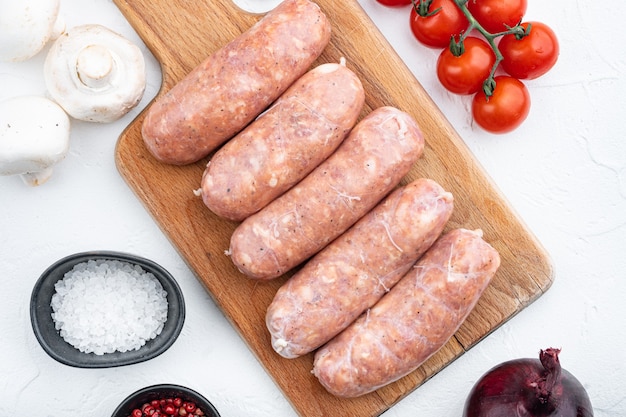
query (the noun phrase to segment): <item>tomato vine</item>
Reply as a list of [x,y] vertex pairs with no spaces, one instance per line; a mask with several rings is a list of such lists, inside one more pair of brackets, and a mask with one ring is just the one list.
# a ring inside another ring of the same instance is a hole
[[[559,52],[558,41],[553,31],[542,22],[523,22],[528,0],[411,0],[410,26],[415,38],[422,44],[430,48],[442,49],[437,64],[437,75],[442,85],[450,92],[460,94],[474,94],[472,114],[477,124],[493,134],[513,130],[525,120],[530,106],[530,95],[521,79],[530,80],[543,75],[555,65]],[[399,0],[376,0],[382,4],[394,3],[399,6]],[[505,83],[500,93],[496,94],[498,81]],[[483,77],[476,91],[476,78]],[[481,47],[477,39],[484,41],[486,46]],[[497,70],[509,75],[504,77]],[[492,102],[487,105],[480,102]]]
[[[491,69],[489,76],[483,83],[483,91],[487,97],[491,97],[496,86],[495,79],[495,73],[503,59],[503,56],[496,42],[497,38],[510,34],[520,39],[529,34],[532,28],[529,24],[526,29],[521,25],[521,21],[516,25],[505,30],[495,33],[489,32],[473,15],[469,10],[467,6],[468,0],[452,0],[461,11],[469,23],[465,31],[460,34],[458,40],[452,35],[450,39],[450,50],[452,54],[458,57],[465,52],[464,41],[469,35],[474,30],[478,31],[485,39],[493,51],[496,59]],[[427,17],[432,16],[439,12],[440,8],[430,11],[432,0],[412,0],[412,4],[417,14],[423,17]]]
[[[474,28],[483,36],[494,52],[496,59],[493,65],[489,76],[485,81],[483,85],[483,91],[487,97],[491,97],[496,86],[495,79],[495,75],[496,71],[503,59],[503,56],[495,40],[499,37],[510,34],[514,35],[519,40],[530,33],[533,26],[529,25],[525,29],[521,24],[521,20],[516,26],[508,28],[507,30],[495,33],[488,32],[473,16],[467,6],[468,0],[454,0],[455,4],[459,7],[469,22],[469,26],[461,36],[458,42],[461,43]],[[453,37],[450,45],[457,43]]]

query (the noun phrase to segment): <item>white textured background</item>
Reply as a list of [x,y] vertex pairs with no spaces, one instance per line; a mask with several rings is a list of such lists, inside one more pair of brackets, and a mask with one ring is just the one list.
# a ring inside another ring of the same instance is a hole
[[[292,408],[200,285],[117,172],[113,158],[115,142],[124,128],[158,91],[161,76],[156,62],[111,0],[62,0],[62,13],[69,27],[86,23],[102,23],[142,46],[148,64],[149,78],[146,94],[140,106],[116,124],[94,125],[73,121],[70,155],[56,168],[53,178],[40,188],[28,188],[16,177],[0,177],[0,416],[27,414],[40,417],[108,417],[120,401],[136,389],[159,382],[179,383],[200,391],[214,403],[223,416],[295,416]],[[527,123],[513,133],[494,137],[473,126],[469,114],[469,99],[448,94],[438,84],[435,73],[436,52],[422,47],[413,39],[408,26],[408,8],[390,9],[369,0],[359,1],[454,126],[508,200],[551,254],[557,280],[545,295],[390,410],[384,416],[459,417],[465,397],[476,379],[493,365],[512,358],[536,356],[540,348],[562,346],[561,364],[585,384],[598,417],[626,417],[626,242],[626,141],[622,127],[626,110],[626,50],[621,39],[626,8],[621,0],[606,0],[602,4],[580,0],[529,1],[528,19],[544,21],[556,30],[561,43],[561,56],[555,68],[542,78],[528,82],[533,102]],[[67,254],[94,249],[108,249],[132,252],[155,260],[175,275],[185,294],[188,314],[181,336],[166,353],[146,363],[104,370],[75,369],[55,362],[42,351],[31,330],[28,306],[32,285],[47,266]],[[0,99],[27,94],[45,94],[42,72],[44,53],[22,64],[0,64]]]

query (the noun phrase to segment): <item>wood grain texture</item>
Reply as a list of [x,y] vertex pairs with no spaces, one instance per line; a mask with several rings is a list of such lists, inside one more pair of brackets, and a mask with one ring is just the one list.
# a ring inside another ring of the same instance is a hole
[[[427,143],[424,154],[404,180],[403,184],[419,177],[431,177],[455,195],[455,211],[446,229],[458,227],[483,229],[485,237],[501,254],[503,264],[474,311],[449,343],[412,374],[371,394],[355,399],[338,399],[327,393],[312,375],[312,354],[293,360],[284,359],[272,350],[269,335],[264,322],[265,312],[278,288],[289,276],[262,283],[250,280],[237,271],[224,253],[236,223],[220,219],[209,211],[193,192],[200,187],[201,177],[209,157],[195,164],[181,167],[164,165],[156,161],[143,146],[140,131],[144,113],[140,114],[119,137],[115,157],[118,170],[258,359],[301,416],[378,416],[540,296],[550,287],[553,279],[552,265],[544,249],[515,213],[425,91],[356,1],[317,0],[333,24],[332,41],[315,64],[337,61],[345,56],[348,66],[358,74],[366,90],[366,103],[362,116],[378,106],[392,105],[410,113],[422,128]],[[211,53],[254,24],[261,17],[243,12],[227,0],[190,1],[186,0],[113,0],[160,62],[163,73],[161,95]]]

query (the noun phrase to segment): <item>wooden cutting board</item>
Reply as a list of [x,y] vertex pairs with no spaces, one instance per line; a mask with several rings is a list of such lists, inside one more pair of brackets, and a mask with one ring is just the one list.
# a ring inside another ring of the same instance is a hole
[[[119,172],[139,198],[255,355],[301,416],[378,416],[532,302],[551,286],[553,275],[549,257],[536,239],[520,220],[468,150],[464,143],[356,1],[317,0],[333,24],[332,41],[316,64],[336,61],[345,56],[348,66],[360,76],[366,91],[366,104],[363,115],[379,106],[392,105],[412,114],[423,129],[426,141],[425,153],[405,179],[404,183],[419,177],[431,177],[455,195],[455,210],[448,227],[482,228],[485,237],[501,254],[503,264],[474,311],[449,343],[414,373],[369,395],[349,400],[335,398],[324,390],[310,372],[312,368],[312,354],[291,361],[283,358],[272,350],[264,321],[265,312],[275,292],[288,276],[266,283],[250,280],[238,272],[224,253],[236,223],[222,220],[211,213],[193,191],[198,189],[207,159],[189,166],[177,167],[160,164],[144,149],[140,133],[144,113],[138,116],[120,136],[115,155]],[[113,0],[161,63],[163,74],[162,94],[211,53],[254,24],[261,17],[240,10],[228,0]]]

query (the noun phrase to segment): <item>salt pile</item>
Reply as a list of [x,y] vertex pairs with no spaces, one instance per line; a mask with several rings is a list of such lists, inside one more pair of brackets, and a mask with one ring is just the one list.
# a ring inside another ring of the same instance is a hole
[[153,274],[143,270],[140,266],[114,260],[100,259],[79,263],[60,280],[55,285],[56,293],[52,296],[51,305],[53,310],[52,317],[63,339],[82,352],[100,355],[117,351],[122,352],[138,349],[148,341],[160,334],[167,319],[167,293]]

